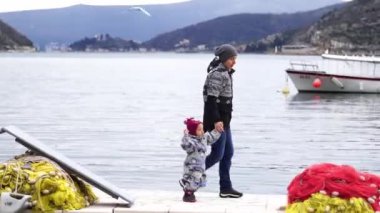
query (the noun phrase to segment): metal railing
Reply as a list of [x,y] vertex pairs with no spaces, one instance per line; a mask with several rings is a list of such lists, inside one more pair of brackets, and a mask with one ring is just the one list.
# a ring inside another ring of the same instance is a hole
[[316,64],[308,62],[295,62],[291,61],[290,63],[291,69],[295,70],[312,71],[319,71],[319,66]]

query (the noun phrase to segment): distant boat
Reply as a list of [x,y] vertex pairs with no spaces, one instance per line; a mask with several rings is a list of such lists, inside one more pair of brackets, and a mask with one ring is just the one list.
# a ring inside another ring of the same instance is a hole
[[[349,93],[380,93],[380,71],[376,69],[379,68],[380,61],[380,57],[356,56],[344,56],[327,54],[323,54],[322,56],[325,64],[327,62],[330,68],[325,69],[321,69],[319,65],[317,64],[302,62],[290,62],[291,67],[285,70],[299,92],[326,92]],[[335,72],[334,70],[330,67],[335,67]]]

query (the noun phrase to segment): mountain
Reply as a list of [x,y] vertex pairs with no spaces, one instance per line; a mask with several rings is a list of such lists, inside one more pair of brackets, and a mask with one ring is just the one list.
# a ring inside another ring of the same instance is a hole
[[311,1],[297,0],[270,0],[266,1],[258,0],[193,0],[188,2],[166,5],[156,5],[144,6],[144,8],[152,14],[152,18],[140,13],[129,9],[129,7],[117,6],[104,7],[88,6],[82,5],[59,9],[17,12],[9,13],[0,13],[0,18],[4,20],[29,37],[34,43],[42,48],[51,42],[65,43],[68,44],[86,36],[90,36],[107,33],[111,35],[130,40],[145,41],[163,33],[221,16],[242,13],[279,13],[304,11],[319,8],[324,6],[341,2],[341,0],[315,0]]
[[122,52],[134,50],[138,50],[140,46],[139,44],[130,40],[129,41],[119,38],[114,38],[109,35],[110,34],[106,34],[104,35],[102,34],[92,38],[87,38],[87,37],[79,41],[75,42],[69,46],[72,51],[103,51]]
[[316,23],[307,29],[305,33],[299,32],[292,38],[294,44],[298,41],[307,43],[317,47],[323,50],[329,49],[335,52],[345,51],[354,52],[371,52],[380,51],[380,0],[355,0],[346,7],[328,14],[323,17]]
[[237,45],[247,43],[253,40],[258,40],[271,34],[288,30],[297,29],[301,27],[309,26],[316,21],[321,18],[324,14],[341,6],[341,4],[339,4],[311,11],[288,14],[239,14],[220,17],[209,21],[203,22],[170,32],[162,34],[144,43],[148,47],[166,51],[181,48],[193,49],[199,46],[202,48],[211,49],[215,46],[224,43],[233,43]]
[[22,50],[27,51],[34,50],[33,45],[33,43],[26,37],[18,32],[10,26],[0,20],[0,51],[17,50]]
[[353,53],[366,54],[370,53],[380,55],[380,0],[356,0],[351,2],[341,9],[332,11],[326,14],[314,24],[308,27],[271,36],[255,43],[251,43],[246,50],[251,51],[258,50],[257,47],[262,46],[261,50],[264,51],[275,46],[281,46],[301,48],[312,53],[318,54],[328,49],[332,52],[339,53]]

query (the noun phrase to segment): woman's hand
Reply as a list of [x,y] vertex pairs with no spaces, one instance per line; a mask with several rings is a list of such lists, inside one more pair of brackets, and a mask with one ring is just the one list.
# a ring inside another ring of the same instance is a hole
[[220,122],[216,122],[214,125],[216,130],[221,133],[222,132],[224,131],[224,127],[223,122],[219,121]]

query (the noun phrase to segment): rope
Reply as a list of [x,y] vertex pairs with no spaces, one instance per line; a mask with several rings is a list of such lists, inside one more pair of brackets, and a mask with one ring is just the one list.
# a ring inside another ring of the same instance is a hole
[[18,185],[19,178],[21,170],[21,166],[18,164],[20,163],[16,163],[17,167],[18,165],[17,172],[17,176],[16,181],[15,188],[14,192],[17,193]]

